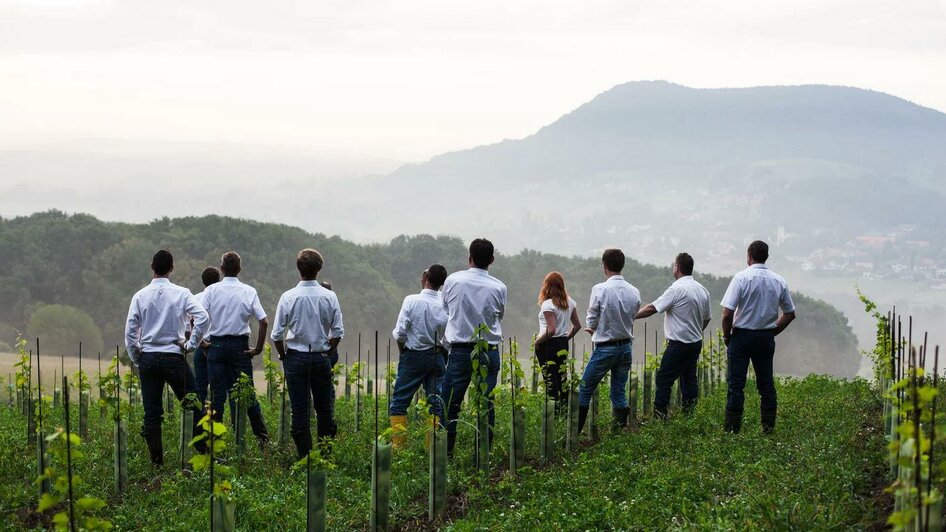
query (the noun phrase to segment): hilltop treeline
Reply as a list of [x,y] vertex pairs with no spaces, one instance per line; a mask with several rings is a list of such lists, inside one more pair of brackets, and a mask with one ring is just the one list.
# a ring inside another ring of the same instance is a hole
[[[234,249],[243,256],[242,280],[256,287],[266,310],[273,313],[278,296],[296,283],[295,254],[302,247],[315,247],[323,253],[327,262],[320,278],[331,282],[340,299],[345,318],[346,338],[340,350],[355,353],[357,333],[363,331],[365,348],[374,330],[380,330],[385,345],[403,297],[419,288],[420,271],[433,262],[442,262],[451,272],[466,267],[466,244],[455,237],[401,236],[384,245],[360,245],[335,237],[308,233],[295,227],[216,216],[159,219],[147,224],[110,223],[82,214],[70,215],[54,211],[0,221],[0,342],[12,344],[16,331],[56,338],[59,344],[46,347],[71,354],[70,342],[81,340],[94,349],[120,344],[130,297],[150,279],[149,261],[156,248],[169,248],[177,259],[172,280],[196,292],[202,289],[198,275],[205,266],[218,264],[221,252]],[[778,372],[797,374],[822,373],[849,376],[857,371],[860,358],[853,335],[843,315],[828,304],[794,293],[799,317],[780,341],[775,363]],[[536,293],[546,272],[561,270],[583,314],[592,285],[603,279],[599,259],[560,256],[525,250],[513,255],[495,240],[499,254],[491,271],[509,286],[509,302],[503,326],[507,335],[515,335],[524,341],[536,330]],[[672,280],[669,269],[650,266],[629,260],[624,272],[626,278],[640,289],[645,303],[655,299]],[[715,318],[729,279],[700,274],[697,256],[697,277],[712,292]],[[97,332],[83,325],[81,336],[70,331],[49,331],[50,317],[62,314],[62,323],[86,324],[77,314],[88,314]],[[648,331],[662,330],[661,319],[648,319]],[[634,353],[637,358],[643,336],[637,329]],[[578,337],[579,349],[584,342],[590,350],[590,338],[583,334]],[[653,351],[654,339],[650,332],[647,351]],[[632,257],[634,249],[624,249]]]

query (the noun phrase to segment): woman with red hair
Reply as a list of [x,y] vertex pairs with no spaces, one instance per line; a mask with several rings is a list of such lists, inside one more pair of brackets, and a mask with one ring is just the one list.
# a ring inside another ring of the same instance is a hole
[[557,401],[562,407],[567,399],[567,393],[562,386],[564,366],[570,341],[581,329],[581,323],[577,312],[576,303],[566,292],[564,276],[558,272],[551,272],[545,277],[538,298],[540,309],[538,316],[539,322],[539,333],[535,341],[535,352],[542,371],[548,397]]

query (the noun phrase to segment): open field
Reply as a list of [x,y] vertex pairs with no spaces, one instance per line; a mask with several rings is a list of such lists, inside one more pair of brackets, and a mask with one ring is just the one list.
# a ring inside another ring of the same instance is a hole
[[[603,399],[599,424],[603,440],[595,445],[586,441],[574,455],[558,447],[555,461],[542,466],[538,457],[540,397],[527,393],[526,464],[515,477],[508,472],[510,402],[508,385],[497,389],[497,430],[488,480],[483,480],[472,466],[473,417],[465,410],[456,457],[450,464],[446,518],[427,524],[428,459],[418,421],[412,422],[408,448],[395,454],[392,470],[391,516],[393,529],[519,530],[650,529],[868,529],[882,524],[890,510],[882,490],[887,481],[880,395],[864,381],[845,382],[821,377],[780,381],[780,422],[775,435],[763,436],[758,426],[758,396],[747,386],[747,414],[742,435],[724,435],[721,426],[725,393],[722,387],[703,399],[692,418],[676,417],[667,423],[646,421],[635,431],[615,435],[609,434],[610,410]],[[115,496],[112,481],[112,423],[93,407],[85,457],[75,463],[83,492],[108,501],[101,513],[120,530],[199,530],[208,527],[207,472],[180,473],[174,465],[179,409],[164,422],[166,465],[156,470],[149,464],[143,440],[136,435],[141,417],[140,407],[131,413],[128,455],[130,489],[124,496]],[[231,442],[225,462],[238,470],[233,480],[238,530],[301,530],[305,522],[305,486],[303,473],[289,471],[295,454],[289,443],[262,451],[251,443],[242,457]],[[373,402],[367,398],[360,432],[355,432],[354,399],[339,398],[337,405],[340,433],[333,457],[337,468],[328,472],[328,528],[336,530],[367,529],[370,510],[370,450],[374,432]],[[26,442],[26,425],[20,412],[0,406],[0,519],[13,530],[49,526],[49,514],[36,514],[35,449]],[[266,399],[261,399],[271,434],[276,437],[279,423]],[[62,426],[63,412],[59,406],[50,414],[50,426]],[[380,426],[387,427],[382,396]],[[558,421],[556,437],[564,435],[564,421]]]

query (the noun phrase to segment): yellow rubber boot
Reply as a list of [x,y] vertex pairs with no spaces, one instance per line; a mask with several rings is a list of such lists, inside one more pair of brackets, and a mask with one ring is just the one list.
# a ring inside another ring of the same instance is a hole
[[392,445],[395,450],[403,448],[406,444],[407,438],[407,415],[400,415],[398,416],[390,416],[390,422],[392,430]]

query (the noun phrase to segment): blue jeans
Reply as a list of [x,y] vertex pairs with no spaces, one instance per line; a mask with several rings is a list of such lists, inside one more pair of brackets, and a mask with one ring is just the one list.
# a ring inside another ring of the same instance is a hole
[[774,381],[773,366],[775,347],[775,336],[771,330],[761,330],[733,329],[728,349],[728,379],[727,410],[741,414],[744,409],[744,390],[747,379],[748,368],[751,361],[756,377],[756,384],[760,397],[761,412],[775,412],[777,408],[777,395]]
[[193,370],[196,383],[196,392],[201,404],[205,404],[208,393],[208,374],[207,355],[206,350],[198,346],[194,352],[193,359],[194,366]]
[[[448,447],[452,447],[451,443],[455,442],[457,429],[455,424],[461,409],[461,404],[472,378],[472,355],[473,349],[468,347],[452,347],[449,356],[441,396],[448,406],[447,419]],[[487,367],[486,379],[488,403],[488,422],[490,430],[490,439],[495,419],[495,415],[492,392],[496,385],[501,363],[497,346],[491,346],[489,351],[479,355],[479,363]]]
[[[160,428],[163,420],[164,388],[166,383],[171,388],[178,400],[182,400],[186,394],[196,392],[194,377],[182,353],[165,353],[143,352],[138,366],[144,415],[143,426],[147,428]],[[196,426],[202,416],[200,408],[195,408],[194,425]]]
[[412,398],[422,384],[423,385],[429,406],[429,413],[442,419],[443,413],[442,398],[439,396],[446,371],[446,364],[440,351],[435,349],[421,351],[405,350],[400,356],[395,384],[389,407],[389,416],[405,415]]
[[699,392],[697,374],[697,365],[702,349],[702,342],[686,343],[674,340],[669,340],[661,361],[660,367],[655,378],[656,384],[656,390],[654,403],[655,411],[666,416],[671,397],[671,387],[679,377],[684,409],[689,410],[696,404]]
[[311,438],[309,406],[311,400],[317,416],[317,434],[319,440],[337,435],[337,427],[334,420],[335,387],[333,383],[332,370],[338,359],[337,350],[330,353],[311,353],[288,350],[282,362],[291,409],[291,433],[299,446],[300,455],[305,454],[311,447]]
[[[241,373],[247,375],[252,383],[253,375],[252,360],[245,352],[248,348],[248,336],[224,336],[212,338],[210,347],[207,354],[209,385],[212,396],[212,405],[215,420],[222,422],[224,405],[227,399],[229,390],[233,387]],[[248,408],[247,412],[254,434],[259,438],[268,437],[259,404],[254,395],[253,402]],[[235,401],[230,400],[231,421],[235,426],[236,416]]]
[[585,368],[579,388],[579,407],[589,407],[592,395],[603,377],[610,371],[611,377],[610,399],[614,409],[626,408],[628,404],[625,390],[632,364],[632,343],[600,347],[595,347],[591,356]]

